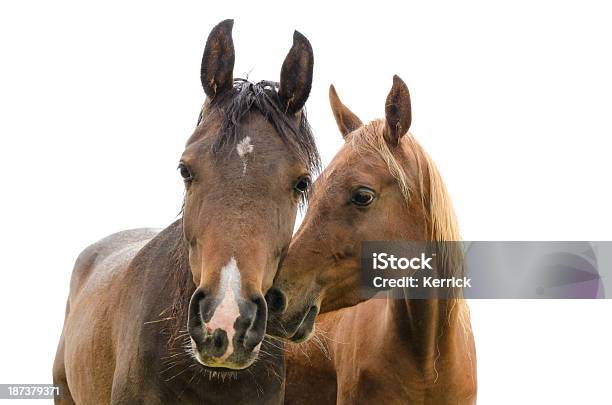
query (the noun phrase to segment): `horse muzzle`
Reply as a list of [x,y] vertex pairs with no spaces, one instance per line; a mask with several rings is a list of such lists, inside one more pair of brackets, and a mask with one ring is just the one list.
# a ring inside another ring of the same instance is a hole
[[203,289],[199,288],[192,296],[189,308],[188,329],[195,357],[199,362],[208,367],[223,368],[238,370],[246,368],[252,364],[258,356],[259,348],[265,335],[267,316],[267,308],[265,300],[260,293],[247,299],[240,297],[216,297],[207,294]]
[[287,307],[285,294],[282,291],[273,287],[266,295],[270,317],[266,333],[273,336],[289,340],[297,343],[302,342],[310,338],[314,331],[316,317],[320,308],[316,305],[307,305],[303,310],[291,313],[286,311]]

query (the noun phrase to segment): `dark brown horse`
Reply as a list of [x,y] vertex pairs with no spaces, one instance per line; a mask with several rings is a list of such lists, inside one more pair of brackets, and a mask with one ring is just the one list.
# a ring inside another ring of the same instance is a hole
[[[284,312],[275,314],[269,323],[268,332],[298,342],[311,337],[316,313],[326,313],[317,318],[317,337],[288,353],[287,364],[286,403],[397,404],[474,404],[476,396],[476,360],[467,304],[464,299],[373,299],[366,301],[360,294],[360,253],[362,240],[460,241],[456,219],[443,182],[432,160],[411,135],[406,135],[411,124],[411,109],[408,88],[396,75],[385,105],[386,118],[363,125],[360,119],[341,103],[333,87],[329,89],[332,109],[345,143],[315,184],[308,212],[290,247],[289,252],[269,295],[285,302]],[[462,271],[462,253],[449,248],[437,261],[441,271]]]
[[306,38],[295,31],[292,47],[282,66],[280,84],[269,82],[253,83],[233,78],[234,50],[231,34],[233,21],[227,20],[217,25],[209,35],[202,60],[201,81],[207,96],[195,131],[188,141],[179,166],[186,190],[182,218],[163,230],[139,229],[114,234],[88,247],[78,258],[72,276],[64,326],[53,370],[54,382],[64,386],[64,396],[58,403],[98,404],[215,403],[278,403],[282,401],[284,366],[280,347],[264,340],[268,310],[263,293],[268,290],[288,247],[298,207],[308,191],[311,172],[319,166],[318,153],[302,108],[310,92],[313,66],[312,48]]

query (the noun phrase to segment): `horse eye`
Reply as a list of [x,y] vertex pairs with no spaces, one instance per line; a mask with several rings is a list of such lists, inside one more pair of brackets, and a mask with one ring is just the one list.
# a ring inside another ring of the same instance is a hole
[[309,176],[304,176],[300,178],[299,178],[295,184],[294,186],[294,190],[299,193],[303,193],[302,194],[307,192],[310,186],[311,181]]
[[184,163],[180,163],[178,168],[181,176],[183,179],[183,180],[188,182],[192,180],[193,177],[192,176],[191,172]]
[[374,191],[370,189],[365,187],[361,187],[352,192],[351,198],[351,202],[356,205],[361,206],[367,206],[371,204],[374,200],[376,196]]

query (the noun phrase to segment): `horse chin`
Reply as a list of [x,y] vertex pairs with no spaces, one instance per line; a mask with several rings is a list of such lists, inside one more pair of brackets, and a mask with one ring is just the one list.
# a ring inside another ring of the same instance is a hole
[[233,362],[220,362],[213,360],[205,360],[199,352],[194,352],[194,356],[198,363],[199,363],[205,368],[210,371],[221,372],[235,372],[240,371],[246,369],[252,365],[255,361],[258,355],[254,353],[251,359],[243,363],[238,364]]
[[313,336],[315,331],[315,327],[314,324],[310,326],[302,325],[300,325],[300,326],[296,332],[289,340],[293,343],[300,343],[304,342],[308,340]]
[[312,337],[315,331],[315,323],[316,317],[319,311],[318,307],[313,305],[309,309],[305,316],[293,335],[290,338],[291,342],[299,343],[306,341],[311,337]]

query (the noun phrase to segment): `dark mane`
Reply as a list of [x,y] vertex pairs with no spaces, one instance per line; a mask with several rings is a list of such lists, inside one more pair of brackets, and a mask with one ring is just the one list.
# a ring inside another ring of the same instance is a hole
[[[213,99],[210,106],[218,108],[222,111],[221,135],[215,140],[214,151],[219,152],[228,147],[233,148],[239,142],[238,135],[240,125],[247,114],[254,109],[260,112],[273,127],[283,141],[297,157],[305,163],[312,174],[318,174],[321,168],[321,162],[312,131],[307,119],[305,110],[301,111],[298,124],[286,113],[278,94],[278,83],[269,81],[261,81],[257,83],[253,83],[245,79],[235,79],[232,90],[227,92],[220,97]],[[201,113],[198,122],[198,126],[203,118]]]

